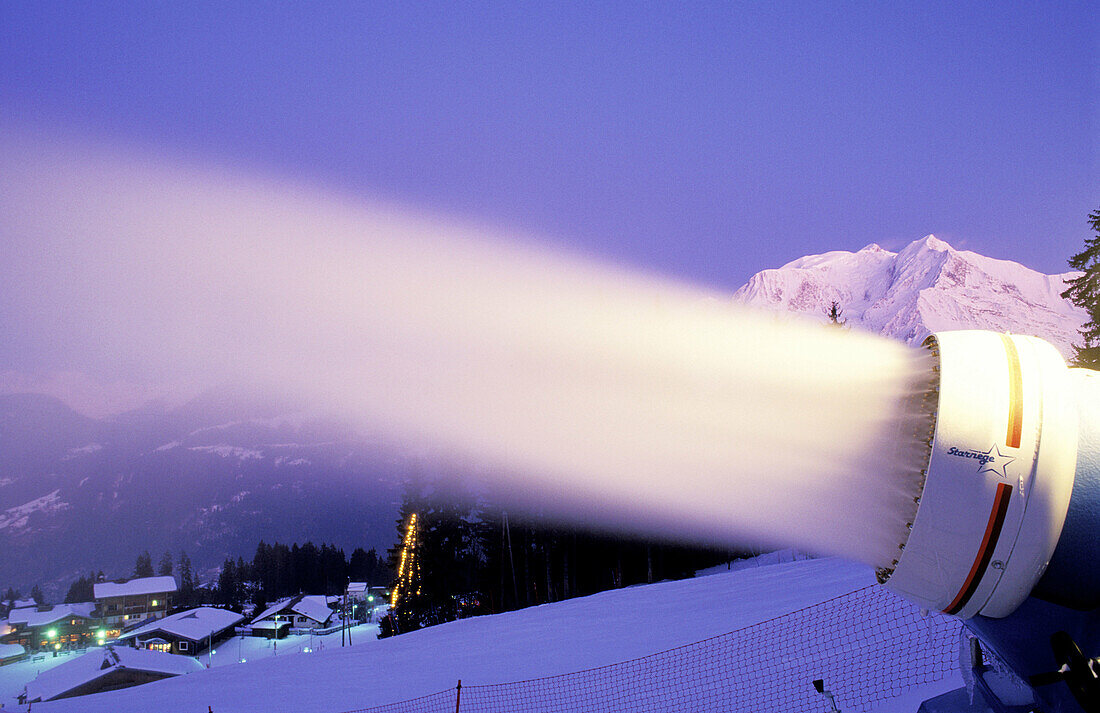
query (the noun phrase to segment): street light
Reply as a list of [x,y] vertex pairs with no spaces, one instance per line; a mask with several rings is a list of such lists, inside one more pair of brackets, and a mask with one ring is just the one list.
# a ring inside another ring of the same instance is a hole
[[275,614],[274,617],[274,624],[275,624],[273,632],[273,655],[277,655],[277,645],[279,626],[279,618],[283,615]]

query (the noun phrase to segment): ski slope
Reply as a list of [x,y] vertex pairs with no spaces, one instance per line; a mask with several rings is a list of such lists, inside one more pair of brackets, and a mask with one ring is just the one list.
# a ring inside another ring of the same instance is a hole
[[[271,658],[234,665],[216,665],[211,669],[126,690],[34,705],[34,712],[136,713],[140,711],[205,711],[243,713],[290,711],[297,713],[332,713],[403,700],[453,687],[459,678],[465,685],[497,683],[565,673],[647,655],[757,623],[873,584],[871,569],[834,558],[783,563],[720,573],[694,579],[627,588],[509,613],[463,620],[384,640],[356,639],[355,646]],[[930,685],[876,708],[876,712],[914,711],[922,699],[962,685],[959,678]],[[223,649],[235,648],[231,641]]]

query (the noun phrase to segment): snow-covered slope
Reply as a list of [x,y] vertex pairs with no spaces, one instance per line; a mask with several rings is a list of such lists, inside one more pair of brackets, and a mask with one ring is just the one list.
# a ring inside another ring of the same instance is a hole
[[[463,620],[388,639],[370,641],[345,648],[226,666],[130,689],[35,706],[35,711],[105,713],[159,710],[203,710],[249,712],[284,710],[300,713],[333,713],[413,698],[453,687],[459,678],[465,685],[499,683],[571,672],[643,656],[747,626],[865,587],[875,582],[870,568],[831,559],[784,563],[680,581],[622,589],[505,614]],[[961,685],[957,677],[915,690],[900,710],[916,710],[913,701]],[[895,710],[888,702],[874,710]]]
[[800,258],[779,268],[758,272],[735,295],[735,300],[758,307],[800,313],[822,320],[832,300],[838,302],[849,325],[916,344],[932,331],[979,328],[1039,336],[1053,343],[1066,357],[1072,355],[1072,344],[1079,340],[1078,331],[1086,319],[1085,313],[1060,297],[1066,279],[1076,274],[1044,275],[1012,261],[993,259],[973,252],[957,250],[931,234],[894,253],[872,244],[856,252],[836,251]]

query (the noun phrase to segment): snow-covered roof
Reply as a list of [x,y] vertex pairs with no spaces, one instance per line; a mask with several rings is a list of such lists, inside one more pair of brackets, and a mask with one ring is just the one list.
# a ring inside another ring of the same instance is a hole
[[15,644],[0,644],[0,660],[2,660],[23,655],[25,652],[23,646]]
[[9,625],[14,626],[24,625],[28,623],[29,618],[37,612],[37,607],[27,607],[25,608],[12,609],[9,613],[8,622]]
[[271,605],[260,614],[252,619],[252,623],[255,624],[277,613],[281,612],[292,599],[293,598],[284,598],[277,601]]
[[200,607],[172,615],[152,622],[122,636],[118,639],[143,638],[154,632],[163,632],[194,641],[198,641],[209,635],[217,633],[242,621],[244,616],[228,610],[211,607]]
[[296,603],[292,604],[290,608],[295,612],[308,617],[320,623],[325,623],[333,615],[333,610],[328,607],[328,598],[323,596],[304,596]]
[[37,607],[29,607],[12,610],[9,614],[8,623],[12,626],[23,625],[29,627],[35,627],[44,626],[67,618],[76,617],[90,618],[95,608],[94,603],[74,603],[68,604],[56,605],[40,612]]
[[257,623],[274,615],[289,611],[305,616],[322,624],[328,621],[333,612],[328,605],[328,598],[321,595],[306,595],[293,598],[280,600],[266,609],[259,615],[253,619],[253,623]]
[[277,622],[273,620],[261,621],[250,623],[250,629],[271,630],[275,629],[277,624],[280,627],[289,626],[291,622],[284,620]]
[[41,673],[26,686],[29,701],[50,700],[75,688],[95,680],[117,669],[127,669],[145,671],[171,676],[181,675],[204,669],[203,665],[193,658],[149,650],[141,650],[120,646],[105,648],[92,648],[85,654]]
[[176,592],[177,588],[175,580],[172,576],[156,576],[129,580],[121,583],[111,582],[96,583],[93,588],[95,599],[126,596],[138,596],[150,594]]
[[33,598],[26,598],[24,599],[16,599],[14,602],[13,609],[20,608],[35,606],[38,604]]

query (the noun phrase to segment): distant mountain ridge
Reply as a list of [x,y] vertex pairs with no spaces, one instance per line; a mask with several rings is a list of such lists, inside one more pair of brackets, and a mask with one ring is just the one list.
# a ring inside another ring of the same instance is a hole
[[1011,261],[994,259],[969,251],[957,250],[931,234],[894,253],[872,244],[856,252],[836,251],[799,258],[781,267],[758,272],[734,294],[735,301],[767,309],[798,313],[822,320],[832,300],[838,302],[849,325],[918,345],[930,332],[954,329],[986,329],[1038,336],[1052,343],[1066,358],[1073,354],[1072,344],[1081,340],[1078,331],[1087,319],[1086,313],[1060,297],[1067,279],[1078,273],[1046,275]]
[[44,586],[48,595],[60,596],[75,577],[101,568],[110,578],[129,574],[137,554],[148,549],[156,561],[162,552],[186,550],[200,572],[218,565],[226,555],[250,558],[258,541],[333,543],[349,550],[356,546],[385,550],[392,542],[401,480],[410,464],[338,422],[221,389],[170,410],[145,409],[104,420],[84,417],[53,397],[30,394],[0,394],[0,590],[12,586],[27,592],[35,582]]

